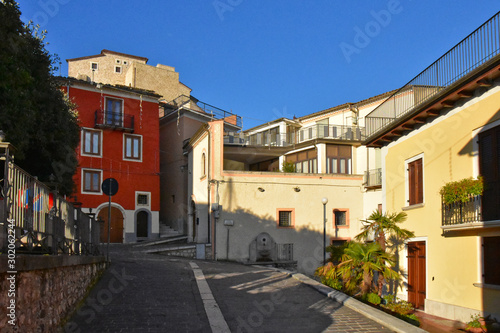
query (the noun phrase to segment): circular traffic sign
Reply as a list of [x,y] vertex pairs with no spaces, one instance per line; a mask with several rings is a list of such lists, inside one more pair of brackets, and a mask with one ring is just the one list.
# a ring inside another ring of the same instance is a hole
[[104,180],[101,186],[103,193],[109,196],[114,196],[118,191],[118,183],[116,179],[112,178],[108,178]]

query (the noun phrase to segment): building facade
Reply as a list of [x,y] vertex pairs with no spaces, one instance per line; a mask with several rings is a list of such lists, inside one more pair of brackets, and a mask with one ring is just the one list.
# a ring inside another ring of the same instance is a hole
[[108,223],[109,197],[103,193],[101,185],[106,178],[114,178],[118,183],[118,191],[111,199],[110,241],[113,243],[132,242],[157,238],[159,233],[159,206],[160,201],[159,184],[159,154],[158,95],[148,91],[104,84],[98,84],[71,78],[61,78],[61,85],[71,102],[75,104],[79,117],[81,129],[81,139],[77,154],[79,164],[74,179],[76,188],[73,199],[82,204],[82,211],[94,213],[104,221],[101,232],[101,241],[106,242],[108,237]]
[[[406,275],[397,295],[411,302],[417,307],[432,315],[467,322],[472,314],[491,315],[500,320],[500,164],[500,52],[498,24],[499,13],[492,18],[397,92],[417,89],[425,84],[429,88],[411,103],[384,103],[367,116],[367,146],[381,147],[382,157],[384,210],[391,212],[405,211],[409,217],[402,227],[415,232],[415,237],[406,241],[398,262]],[[440,193],[445,184],[479,176],[485,181],[483,195],[470,195],[466,200],[449,203],[444,201]],[[464,54],[464,46],[488,44],[486,49],[470,47]]]

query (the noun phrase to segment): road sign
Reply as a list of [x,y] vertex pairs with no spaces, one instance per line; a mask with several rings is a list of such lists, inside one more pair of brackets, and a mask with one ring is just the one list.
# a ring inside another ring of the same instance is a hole
[[108,178],[104,180],[101,186],[103,193],[109,196],[114,196],[118,191],[118,183],[116,179],[112,178]]

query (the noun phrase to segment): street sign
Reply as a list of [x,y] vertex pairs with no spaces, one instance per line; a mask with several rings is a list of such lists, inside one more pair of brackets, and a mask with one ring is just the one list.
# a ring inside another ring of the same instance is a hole
[[116,179],[112,178],[108,178],[104,180],[101,186],[103,193],[109,196],[114,196],[118,191],[118,183]]

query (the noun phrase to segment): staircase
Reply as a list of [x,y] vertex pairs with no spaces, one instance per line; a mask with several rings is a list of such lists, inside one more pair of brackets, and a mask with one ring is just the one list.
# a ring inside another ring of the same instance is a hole
[[160,228],[159,232],[160,234],[160,238],[167,238],[179,236],[183,235],[180,232],[173,229],[169,226],[162,224],[160,224]]

